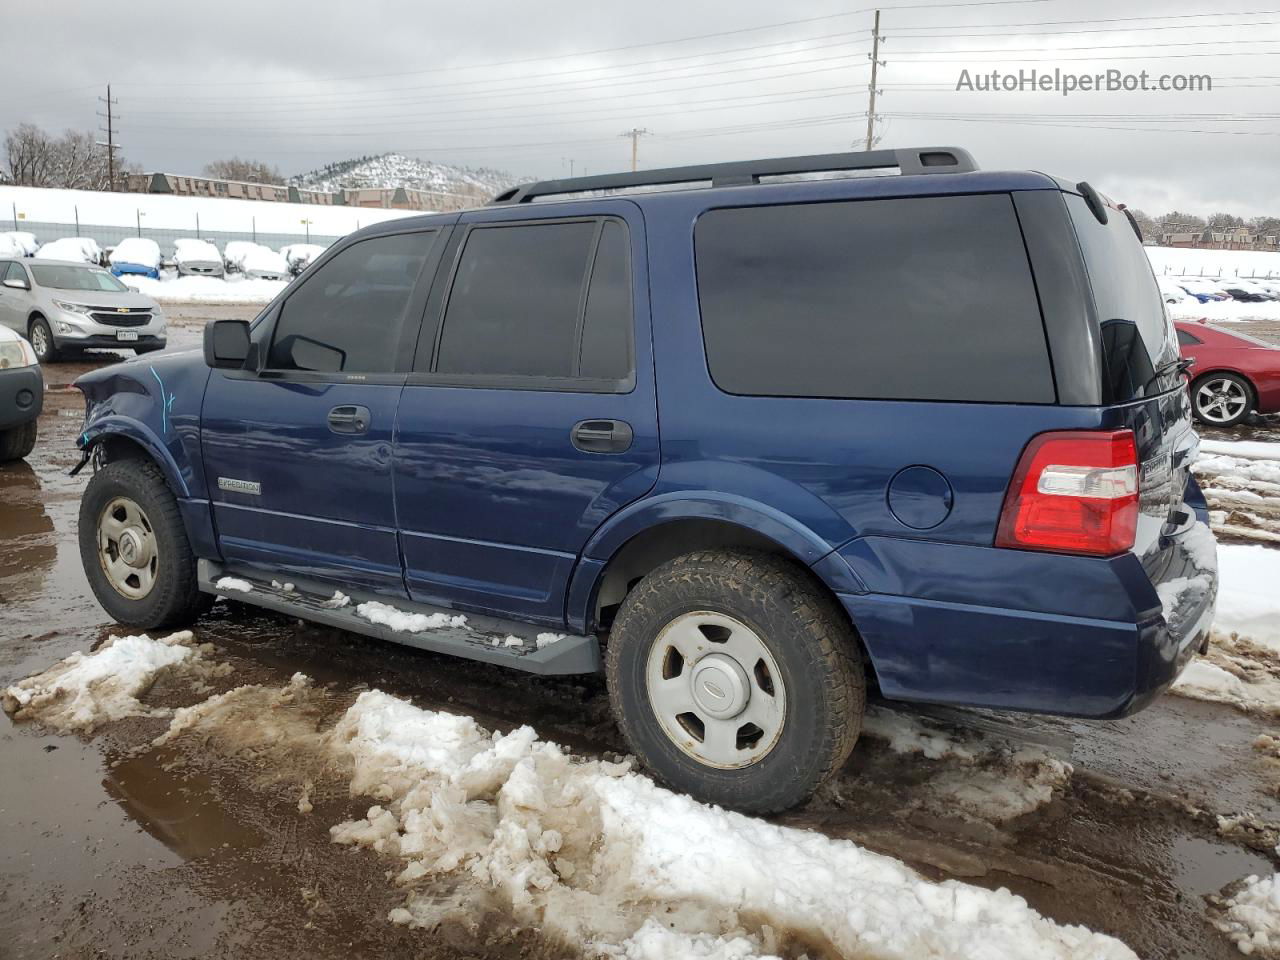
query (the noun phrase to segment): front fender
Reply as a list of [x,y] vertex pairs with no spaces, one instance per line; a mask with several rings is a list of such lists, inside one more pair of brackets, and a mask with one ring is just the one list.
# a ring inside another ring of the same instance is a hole
[[87,425],[77,441],[77,446],[87,451],[97,442],[110,437],[123,437],[138,443],[161,468],[177,499],[189,499],[191,495],[188,478],[169,449],[146,424],[133,418],[112,414],[107,414],[96,418]]

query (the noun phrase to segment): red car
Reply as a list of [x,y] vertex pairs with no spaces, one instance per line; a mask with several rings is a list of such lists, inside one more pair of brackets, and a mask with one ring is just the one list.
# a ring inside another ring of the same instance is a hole
[[1280,411],[1280,348],[1261,340],[1200,321],[1177,321],[1175,325],[1182,356],[1196,361],[1188,373],[1193,412],[1197,419],[1212,426],[1230,427],[1244,420],[1252,410],[1266,414]]

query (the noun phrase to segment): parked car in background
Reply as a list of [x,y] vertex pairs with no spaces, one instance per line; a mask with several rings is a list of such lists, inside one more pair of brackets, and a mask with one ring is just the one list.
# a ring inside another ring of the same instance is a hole
[[227,241],[223,250],[223,260],[226,273],[235,273],[242,271],[244,258],[253,250],[259,249],[259,244],[251,241],[236,241]]
[[285,259],[290,275],[295,277],[301,274],[312,261],[327,249],[324,245],[305,243],[298,243],[281,246],[279,253]]
[[202,239],[182,238],[174,241],[175,252],[174,263],[180,276],[193,275],[220,277],[224,275],[225,267],[222,256],[213,244]]
[[[22,336],[7,327],[0,326],[0,463],[20,459],[30,454],[37,440],[37,419],[42,409],[44,388],[42,376],[34,350]],[[0,290],[12,289],[0,284]],[[0,305],[4,297],[0,294]]]
[[1238,284],[1242,289],[1255,295],[1268,302],[1280,300],[1280,289],[1276,289],[1265,282],[1250,278],[1235,278],[1231,283],[1227,284],[1228,292],[1231,292],[1231,287]]
[[0,324],[27,336],[40,364],[51,363],[68,351],[89,348],[129,348],[139,355],[161,349],[166,345],[166,322],[160,307],[150,297],[132,290],[104,268],[80,262],[41,259],[0,261]]
[[[605,673],[613,711],[632,751],[665,782],[706,800],[758,813],[795,805],[842,767],[858,736],[871,677],[884,698],[1108,718],[1151,704],[1208,641],[1217,588],[1216,552],[1203,497],[1190,470],[1197,446],[1175,336],[1144,250],[1124,213],[1087,185],[1030,172],[979,172],[964,150],[931,148],[746,162],[522,185],[483,209],[386,221],[346,236],[253,322],[220,319],[204,327],[204,348],[81,375],[87,415],[76,444],[99,465],[84,491],[78,525],[85,576],[109,616],[138,630],[192,623],[219,594],[303,619],[538,674]],[[874,170],[897,174],[763,183],[767,175]],[[654,191],[648,187],[690,181],[706,188]],[[946,296],[903,297],[921,284]]]
[[1246,281],[1235,278],[1230,278],[1222,282],[1222,288],[1235,300],[1242,302],[1267,302],[1275,299],[1271,294],[1250,284]]
[[1163,276],[1157,276],[1157,283],[1161,294],[1166,303],[1178,303],[1195,299],[1170,278]]
[[1231,427],[1244,421],[1252,411],[1265,414],[1280,412],[1280,348],[1256,338],[1201,321],[1177,321],[1176,326],[1180,351],[1183,357],[1195,361],[1187,373],[1193,413],[1202,423],[1222,427]]
[[1227,300],[1231,297],[1214,282],[1202,278],[1192,277],[1174,277],[1174,281],[1185,291],[1201,303]]
[[246,277],[254,279],[285,280],[290,278],[290,269],[284,257],[275,251],[262,245],[254,249],[246,252],[240,264],[241,271]]
[[118,277],[124,275],[139,275],[158,280],[161,255],[159,245],[151,239],[134,237],[123,239],[106,254],[111,273]]
[[27,256],[25,248],[19,241],[12,236],[7,234],[0,234],[0,257],[7,258],[22,258]]
[[103,260],[103,253],[97,242],[90,238],[77,237],[58,238],[41,246],[34,256],[39,259],[70,261],[101,265]]
[[34,256],[40,246],[34,234],[26,231],[8,231],[0,234],[0,246],[7,241],[22,250],[21,256],[29,257]]
[[1250,278],[1250,283],[1255,286],[1271,294],[1280,299],[1280,279],[1274,278]]

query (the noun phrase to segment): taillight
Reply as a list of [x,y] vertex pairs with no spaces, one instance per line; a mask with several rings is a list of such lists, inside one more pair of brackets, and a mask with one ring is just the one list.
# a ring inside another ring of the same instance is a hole
[[1034,436],[1022,454],[1005,499],[996,538],[996,546],[1106,556],[1123,552],[1133,547],[1139,511],[1138,463],[1133,433],[1128,429],[1113,431],[1057,431]]

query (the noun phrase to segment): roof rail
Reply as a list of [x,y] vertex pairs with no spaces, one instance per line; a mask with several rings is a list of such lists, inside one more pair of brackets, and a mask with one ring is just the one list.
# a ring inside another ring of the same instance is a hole
[[897,168],[904,175],[972,172],[978,167],[967,150],[951,147],[917,148],[800,156],[670,168],[535,182],[514,187],[496,196],[489,204],[512,204],[529,202],[538,197],[634,187],[709,181],[712,187],[734,186],[760,183],[760,177],[815,173]]

